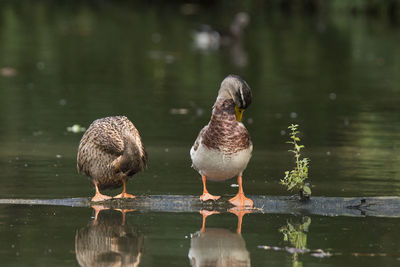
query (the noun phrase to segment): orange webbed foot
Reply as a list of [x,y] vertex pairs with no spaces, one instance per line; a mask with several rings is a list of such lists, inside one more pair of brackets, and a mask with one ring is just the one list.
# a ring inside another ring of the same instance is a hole
[[216,196],[212,195],[207,192],[208,193],[204,193],[200,196],[200,200],[204,202],[209,200],[213,200],[214,201],[218,200],[221,196]]
[[217,200],[221,197],[220,196],[216,196],[209,194],[207,189],[206,188],[206,182],[207,178],[206,176],[202,174],[203,190],[203,194],[200,196],[200,200],[204,202],[210,200],[216,201]]
[[239,207],[253,207],[253,202],[250,198],[244,197],[246,196],[242,193],[238,193],[237,195],[229,200],[229,202],[233,204],[234,206]]
[[96,195],[90,200],[93,202],[98,202],[107,200],[112,199],[112,197],[105,195],[104,195],[100,193],[96,193]]
[[114,198],[118,199],[123,198],[128,198],[132,199],[137,197],[131,194],[125,193],[127,192],[122,192],[122,193],[118,195],[113,197]]

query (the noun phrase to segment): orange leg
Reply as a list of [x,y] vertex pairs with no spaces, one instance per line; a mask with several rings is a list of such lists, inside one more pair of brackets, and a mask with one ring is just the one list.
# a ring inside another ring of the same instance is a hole
[[221,212],[215,211],[201,210],[200,213],[203,217],[202,222],[202,227],[200,231],[202,233],[204,233],[205,232],[206,218],[211,215],[215,214],[219,214]]
[[234,208],[233,208],[228,211],[234,214],[238,217],[237,230],[236,232],[239,234],[241,234],[241,230],[243,217],[244,215],[252,212],[252,210],[245,210]]
[[98,187],[98,182],[96,181],[94,181],[95,188],[96,192],[94,197],[90,200],[93,202],[105,201],[106,200],[112,199],[112,197],[105,195],[101,194]]
[[200,197],[200,200],[204,202],[205,201],[209,200],[213,200],[215,201],[219,199],[221,197],[219,196],[215,196],[208,193],[206,186],[206,176],[202,174],[203,188],[203,193]]
[[113,197],[115,198],[135,198],[135,196],[131,194],[126,193],[126,179],[124,179],[123,182],[123,189],[122,193],[116,196]]
[[243,190],[242,181],[242,176],[238,176],[239,191],[237,195],[229,200],[232,204],[236,206],[243,207],[247,206],[248,207],[253,207],[253,201],[250,199],[245,197]]

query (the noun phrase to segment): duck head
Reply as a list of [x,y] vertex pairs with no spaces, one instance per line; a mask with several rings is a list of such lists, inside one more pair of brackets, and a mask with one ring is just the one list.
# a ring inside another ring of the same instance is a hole
[[235,113],[237,121],[241,122],[244,110],[251,104],[252,100],[252,95],[251,90],[248,84],[240,77],[236,75],[229,75],[222,81],[221,86],[218,93],[217,101],[223,101],[227,99],[232,99],[235,104]]

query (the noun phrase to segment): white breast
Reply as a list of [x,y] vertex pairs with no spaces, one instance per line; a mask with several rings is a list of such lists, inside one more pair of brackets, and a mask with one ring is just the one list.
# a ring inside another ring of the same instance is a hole
[[201,144],[201,140],[199,140],[199,145],[196,151],[192,146],[190,153],[193,165],[194,168],[200,172],[198,173],[205,175],[208,179],[218,181],[226,180],[238,175],[242,175],[242,173],[245,169],[251,157],[252,149],[253,149],[252,144],[249,148],[239,151],[234,154],[227,154],[222,151],[218,150],[210,149]]

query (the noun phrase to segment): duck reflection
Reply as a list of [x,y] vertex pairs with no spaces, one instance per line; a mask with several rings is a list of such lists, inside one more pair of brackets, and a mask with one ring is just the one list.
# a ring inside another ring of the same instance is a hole
[[206,218],[210,215],[219,213],[215,211],[206,211],[204,210],[200,212],[203,216],[203,221],[201,230],[192,235],[191,244],[188,256],[192,266],[197,267],[235,267],[250,266],[250,255],[248,251],[244,240],[241,234],[241,226],[243,215],[250,212],[248,211],[229,210],[230,212],[236,214],[238,218],[236,234],[226,229],[220,228],[206,228]]
[[77,230],[75,238],[75,250],[78,263],[82,266],[138,266],[143,250],[144,236],[138,232],[135,228],[125,223],[125,213],[129,210],[121,210],[123,219],[116,211],[110,210],[105,210],[100,206],[95,206],[95,216],[93,221],[87,226]]

